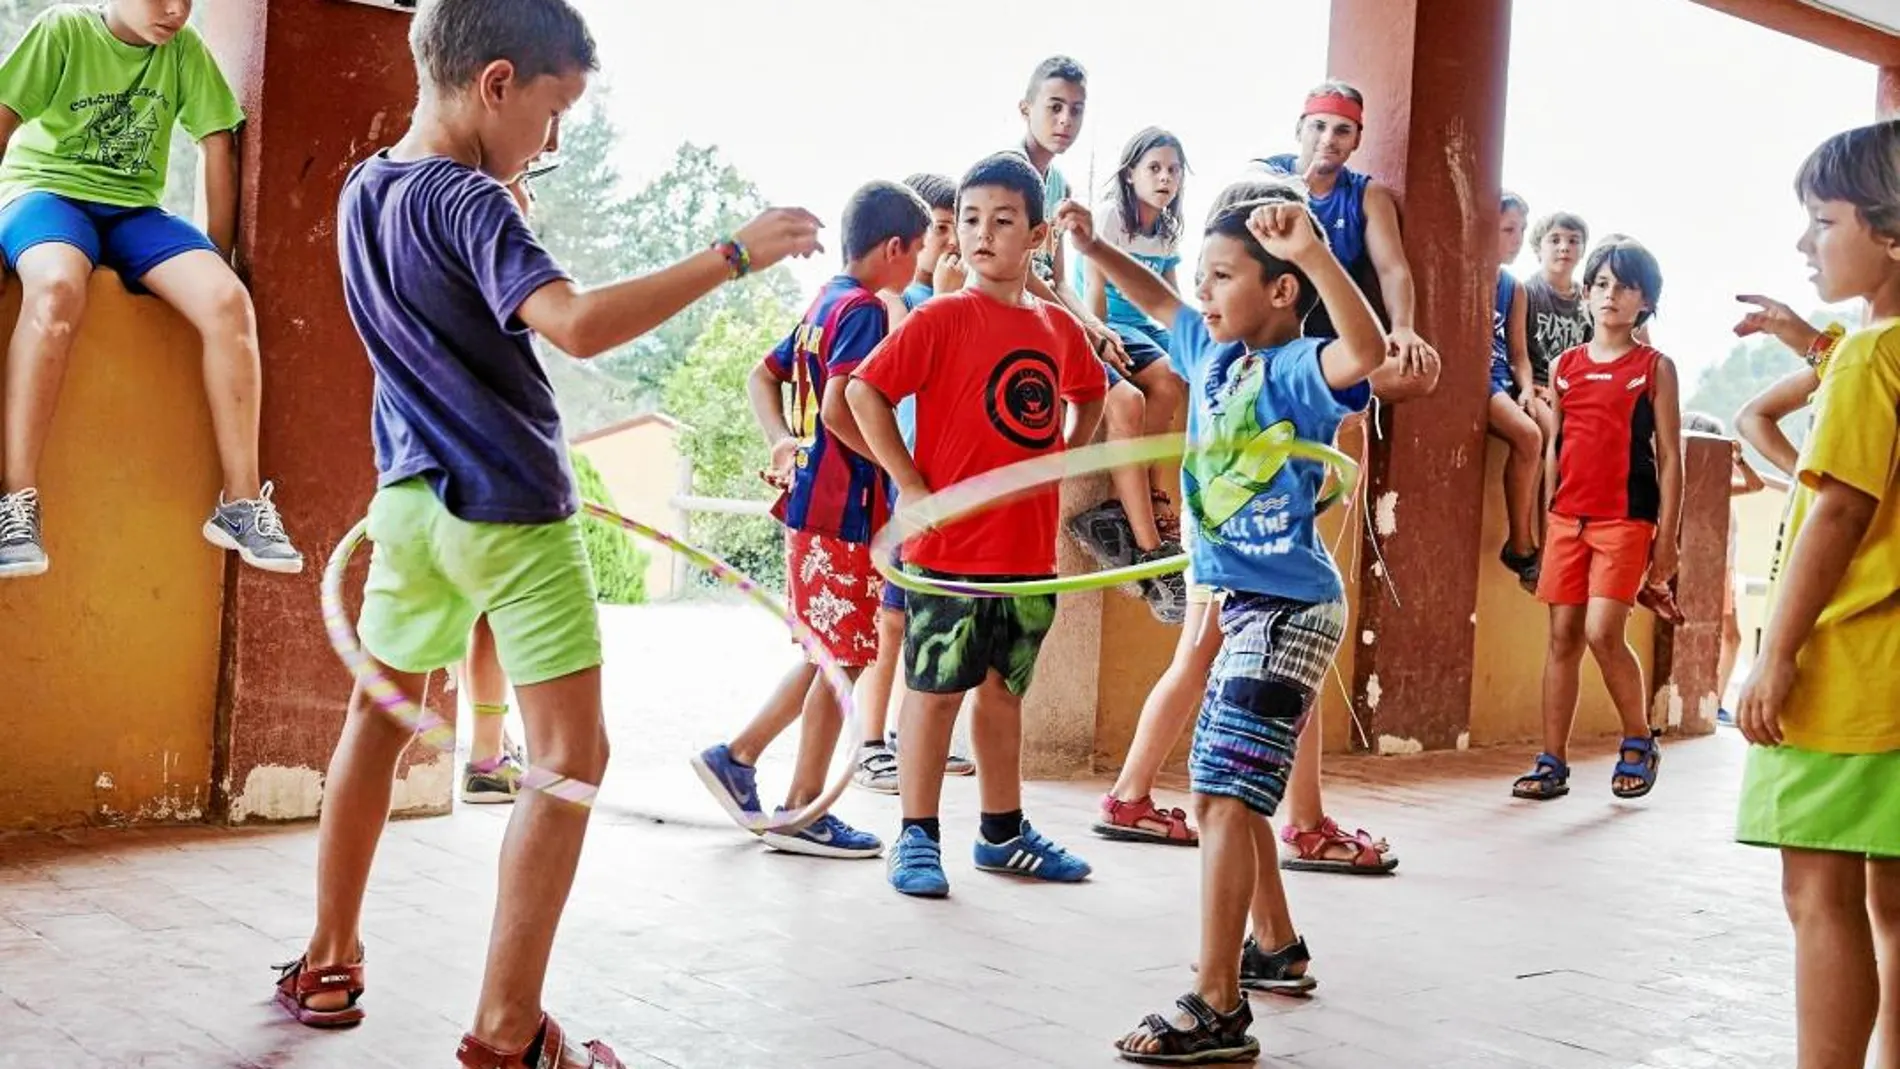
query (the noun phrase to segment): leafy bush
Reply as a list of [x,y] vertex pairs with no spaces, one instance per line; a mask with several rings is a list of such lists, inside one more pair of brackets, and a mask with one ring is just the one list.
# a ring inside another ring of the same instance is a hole
[[[645,573],[651,558],[635,541],[631,534],[619,528],[583,516],[583,538],[596,583],[598,600],[605,604],[635,605],[646,601]],[[580,453],[572,453],[571,458],[581,499],[613,509],[616,505],[603,479],[589,459]]]

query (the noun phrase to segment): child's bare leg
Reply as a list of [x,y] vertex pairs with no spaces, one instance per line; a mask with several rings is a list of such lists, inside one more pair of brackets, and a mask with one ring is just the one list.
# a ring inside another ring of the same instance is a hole
[[505,740],[505,716],[494,711],[499,709],[505,713],[508,697],[508,680],[500,664],[492,631],[485,616],[478,618],[472,632],[468,655],[463,665],[462,684],[474,715],[469,759],[474,764],[492,759],[502,753]]
[[85,310],[92,264],[80,249],[57,241],[31,247],[20,255],[16,267],[23,291],[21,312],[9,345],[6,367],[4,429],[4,493],[37,487],[39,462],[48,437],[76,332]]
[[[794,774],[785,802],[785,808],[795,810],[822,795],[843,724],[842,709],[829,681],[821,674],[814,674],[804,699],[801,716],[801,734]],[[860,667],[848,667],[843,670],[854,682],[866,671]]]
[[176,309],[199,331],[204,342],[203,373],[224,479],[224,495],[227,500],[256,499],[261,491],[258,448],[261,395],[261,374],[255,312],[249,294],[228,264],[212,251],[194,250],[162,263],[144,276],[141,283]]
[[1214,619],[1216,612],[1211,602],[1190,600],[1172,660],[1145,700],[1130,751],[1111,793],[1118,801],[1133,802],[1150,795],[1160,770],[1182,734],[1198,712],[1207,684],[1208,673],[1221,647],[1221,633]]
[[[976,690],[972,713],[972,739],[978,771],[980,812],[986,814],[1003,814],[1022,810],[1021,773],[1022,724],[1020,697],[1010,692],[997,672],[991,671]],[[904,750],[900,746],[900,762]]]
[[[1253,813],[1254,819],[1253,836],[1256,859],[1256,873],[1250,915],[1256,940],[1264,950],[1273,951],[1286,946],[1297,938],[1280,872],[1277,837],[1269,820]],[[1288,972],[1296,977],[1306,972],[1306,962],[1294,962],[1288,968]]]
[[[1647,737],[1651,734],[1640,662],[1627,640],[1625,627],[1632,607],[1608,598],[1591,598],[1587,608],[1586,639],[1620,719],[1624,737]],[[1637,777],[1619,777],[1615,785],[1633,789],[1642,783]]]
[[1864,858],[1846,853],[1782,848],[1784,901],[1795,932],[1798,1069],[1861,1069],[1873,1031],[1880,998]]
[[[352,693],[344,726],[326,773],[319,822],[317,921],[306,951],[308,964],[315,969],[358,962],[361,910],[372,863],[390,808],[396,764],[414,733],[376,706],[359,684]],[[421,703],[427,676],[396,672],[385,667],[384,671],[406,696]],[[311,995],[306,1001],[313,1010],[340,1010],[348,1004],[345,993]]]
[[1880,1069],[1900,1069],[1900,860],[1870,860],[1866,862],[1867,904],[1871,920],[1880,972],[1879,1025],[1879,1056],[1874,1064]]
[[[1145,398],[1142,428],[1143,436],[1174,435],[1185,434],[1187,385],[1165,361],[1159,361],[1138,372],[1134,379]],[[1158,491],[1179,505],[1180,461],[1156,462],[1149,470],[1150,492]]]
[[816,674],[815,666],[802,661],[788,670],[756,716],[729,744],[729,750],[734,759],[745,765],[755,765],[763,751],[801,715],[806,694]]
[[[900,710],[898,759],[902,816],[908,820],[929,819],[939,817],[942,788],[954,721],[965,693],[934,694],[910,690]],[[979,779],[986,784],[995,773],[987,761],[982,742],[982,719],[978,719],[978,753]]]
[[1489,426],[1491,431],[1505,441],[1510,450],[1504,478],[1508,525],[1508,547],[1514,556],[1527,556],[1534,550],[1533,533],[1538,507],[1537,488],[1543,462],[1542,435],[1537,423],[1506,392],[1491,395],[1489,406]]
[[[1143,466],[1124,466],[1110,471],[1112,488],[1127,516],[1137,547],[1142,550],[1158,549],[1161,540],[1155,524],[1147,469]],[[1110,390],[1104,413],[1107,441],[1117,441],[1138,438],[1143,432],[1146,400],[1134,384],[1124,379]]]
[[896,690],[903,686],[899,670],[903,659],[904,612],[882,607],[877,614],[878,652],[876,659],[863,674],[859,688],[861,703],[860,715],[863,728],[859,733],[863,745],[883,745],[889,710]]
[[[500,1050],[520,1050],[533,1040],[540,1021],[542,990],[553,939],[573,881],[591,810],[533,791],[521,792],[502,847],[499,889],[487,963],[473,1035]],[[597,666],[559,679],[517,688],[535,766],[593,786],[601,783],[608,763],[609,747],[602,716],[600,670]]]
[[1580,664],[1585,645],[1586,607],[1581,605],[1552,605],[1550,611],[1550,628],[1543,682],[1544,728],[1544,751],[1567,763],[1567,750],[1577,708]]

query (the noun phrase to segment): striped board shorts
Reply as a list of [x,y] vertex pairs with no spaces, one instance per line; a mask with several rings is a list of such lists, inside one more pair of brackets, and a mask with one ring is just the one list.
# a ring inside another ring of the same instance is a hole
[[1189,764],[1193,792],[1237,798],[1262,815],[1273,816],[1285,792],[1300,732],[1342,642],[1348,616],[1344,601],[1309,603],[1264,595],[1230,592],[1219,611],[1224,644],[1212,670],[1193,738]]

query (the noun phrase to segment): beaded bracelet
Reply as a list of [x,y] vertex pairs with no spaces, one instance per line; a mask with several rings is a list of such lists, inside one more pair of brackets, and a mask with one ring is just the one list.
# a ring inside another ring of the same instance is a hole
[[736,280],[744,277],[751,272],[751,260],[749,252],[745,246],[732,237],[727,237],[716,242],[710,247],[726,260],[729,270],[729,279]]
[[1845,329],[1839,322],[1831,323],[1818,334],[1803,354],[1803,358],[1810,367],[1818,370],[1824,365],[1839,341],[1845,335]]

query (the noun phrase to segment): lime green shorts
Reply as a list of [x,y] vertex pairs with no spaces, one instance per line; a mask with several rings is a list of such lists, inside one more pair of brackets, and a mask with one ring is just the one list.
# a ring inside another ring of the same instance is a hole
[[1869,754],[1838,754],[1784,747],[1749,747],[1738,813],[1737,840],[1746,844],[1842,852],[1876,858],[1900,858],[1900,791],[1900,751]]
[[358,631],[367,652],[398,672],[423,673],[454,664],[466,657],[471,631],[478,617],[486,615],[504,671],[517,686],[546,682],[600,665],[602,653],[593,579],[577,516],[556,523],[532,525],[467,522],[454,517],[419,478],[380,489],[370,504],[367,533],[374,544]]

